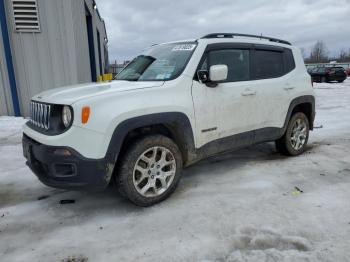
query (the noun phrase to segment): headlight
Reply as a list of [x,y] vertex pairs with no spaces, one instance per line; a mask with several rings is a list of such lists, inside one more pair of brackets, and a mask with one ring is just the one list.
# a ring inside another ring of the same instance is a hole
[[68,106],[63,106],[62,113],[62,121],[63,123],[66,128],[70,126],[71,125],[72,117],[72,111],[70,107]]

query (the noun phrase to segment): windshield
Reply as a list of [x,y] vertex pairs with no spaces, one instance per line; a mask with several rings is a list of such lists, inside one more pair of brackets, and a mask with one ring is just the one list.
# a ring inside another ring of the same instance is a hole
[[154,46],[147,50],[141,55],[132,60],[115,78],[117,80],[140,81],[163,81],[175,79],[177,77],[183,72],[197,45],[195,42],[188,42],[184,43],[175,43],[158,45]]

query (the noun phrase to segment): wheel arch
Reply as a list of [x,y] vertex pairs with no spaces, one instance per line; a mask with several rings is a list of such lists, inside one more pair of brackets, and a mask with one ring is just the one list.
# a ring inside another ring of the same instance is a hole
[[285,121],[284,125],[283,132],[284,133],[287,127],[289,120],[293,114],[297,112],[301,112],[305,114],[309,120],[310,130],[313,130],[314,125],[315,111],[315,100],[314,96],[310,95],[306,95],[304,96],[296,97],[291,101]]
[[184,166],[191,161],[191,160],[195,155],[195,146],[192,126],[188,117],[184,113],[176,112],[165,112],[139,116],[125,120],[118,124],[113,133],[106,154],[107,161],[115,166],[117,166],[122,154],[126,149],[129,143],[134,139],[147,134],[162,134],[172,139],[178,146],[182,154],[183,161]]

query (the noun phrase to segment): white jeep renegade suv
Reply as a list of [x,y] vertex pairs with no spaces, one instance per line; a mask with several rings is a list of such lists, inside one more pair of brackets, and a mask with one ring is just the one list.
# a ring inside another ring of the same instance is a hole
[[173,192],[179,182],[182,168],[208,156],[266,141],[275,141],[278,152],[288,155],[299,155],[305,150],[310,130],[312,130],[315,112],[315,101],[310,77],[306,70],[300,51],[284,40],[260,36],[237,34],[210,34],[199,39],[154,45],[133,60],[119,73],[114,81],[84,84],[50,90],[33,97],[31,103],[31,119],[24,125],[23,148],[27,164],[43,183],[53,187],[75,189],[103,189],[113,181],[121,193],[136,205],[148,206],[164,200]]

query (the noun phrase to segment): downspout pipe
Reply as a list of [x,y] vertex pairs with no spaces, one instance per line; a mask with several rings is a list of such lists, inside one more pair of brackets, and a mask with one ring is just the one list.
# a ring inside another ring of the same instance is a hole
[[0,22],[2,34],[3,44],[5,53],[5,57],[7,68],[10,86],[12,100],[14,112],[15,116],[21,116],[18,96],[17,89],[16,80],[14,70],[11,50],[8,32],[4,2],[6,0],[0,0]]

